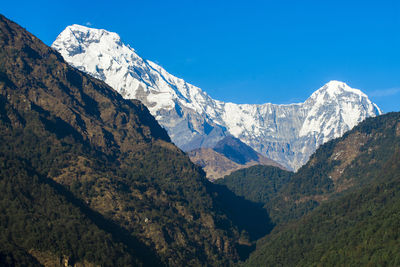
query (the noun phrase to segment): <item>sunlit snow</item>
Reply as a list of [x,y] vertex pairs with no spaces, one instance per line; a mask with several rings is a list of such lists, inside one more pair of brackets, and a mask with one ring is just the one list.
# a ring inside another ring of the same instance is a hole
[[94,29],[78,25],[68,26],[57,38],[52,47],[61,53],[65,60],[77,68],[103,80],[127,99],[139,99],[146,105],[162,126],[166,128],[175,143],[185,149],[191,149],[201,146],[210,146],[229,133],[238,138],[266,156],[291,169],[297,169],[304,164],[319,145],[331,139],[342,135],[367,117],[381,114],[379,108],[369,100],[367,96],[358,89],[354,89],[339,81],[330,81],[311,95],[304,103],[277,105],[269,103],[258,105],[227,103],[212,99],[205,91],[170,74],[156,63],[143,59],[128,45],[123,44],[118,34],[99,29]]

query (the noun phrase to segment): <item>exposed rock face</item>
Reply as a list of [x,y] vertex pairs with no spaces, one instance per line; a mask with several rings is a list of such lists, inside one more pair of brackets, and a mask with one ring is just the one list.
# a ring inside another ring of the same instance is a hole
[[350,88],[346,83],[331,81],[312,94],[304,103],[285,105],[278,105],[269,103],[258,105],[226,103],[213,99],[204,91],[170,74],[157,64],[143,59],[128,45],[123,44],[117,34],[102,30],[76,25],[68,26],[57,38],[52,47],[61,53],[65,60],[77,68],[103,80],[126,98],[134,98],[142,101],[162,126],[166,128],[173,142],[185,151],[203,147],[212,147],[226,135],[233,135],[267,157],[283,165],[287,168],[295,170],[304,164],[319,145],[329,140],[340,136],[364,119],[381,113],[378,107],[370,101],[366,95],[359,90]]
[[265,165],[278,167],[284,169],[283,166],[267,158],[253,150],[252,148],[243,143],[238,139],[231,136],[227,136],[216,144],[214,148],[199,148],[188,152],[190,159],[195,163],[203,168],[207,175],[207,179],[213,180],[218,179],[230,174],[234,171],[256,165]]
[[243,165],[237,164],[223,155],[217,152],[211,148],[199,148],[188,152],[188,155],[193,162],[198,165],[201,166],[206,173],[208,179],[213,181],[219,178],[221,178],[233,172],[234,171],[246,167]]

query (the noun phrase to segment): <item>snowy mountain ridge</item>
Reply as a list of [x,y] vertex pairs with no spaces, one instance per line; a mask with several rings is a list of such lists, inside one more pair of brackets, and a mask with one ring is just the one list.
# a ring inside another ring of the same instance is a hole
[[160,66],[150,61],[142,59],[130,46],[122,43],[118,34],[99,29],[94,29],[78,25],[67,26],[51,46],[62,54],[65,60],[75,67],[104,81],[120,93],[124,98],[141,100],[149,109],[162,126],[166,128],[173,142],[184,150],[190,150],[201,147],[212,147],[225,136],[233,135],[252,147],[258,152],[290,169],[297,169],[304,164],[319,145],[333,138],[339,137],[367,117],[381,114],[379,108],[369,100],[367,96],[358,89],[353,89],[343,82],[331,81],[316,91],[303,103],[280,105],[268,103],[259,105],[227,103],[212,99],[205,91],[170,74]]

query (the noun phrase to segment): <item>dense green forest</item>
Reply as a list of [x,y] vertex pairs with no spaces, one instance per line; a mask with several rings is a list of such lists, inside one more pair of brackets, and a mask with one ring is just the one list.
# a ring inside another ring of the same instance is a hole
[[269,235],[257,243],[257,249],[244,266],[388,266],[400,266],[400,170],[399,166],[400,154],[397,154],[393,162],[397,170],[386,169],[390,174],[382,174],[386,177],[376,177],[378,181],[387,180],[383,182],[375,182],[360,189],[323,204],[312,212],[299,220],[277,228]]
[[146,251],[146,247],[135,240],[123,237],[124,231],[104,218],[99,214],[90,210],[82,203],[55,183],[35,172],[25,161],[18,158],[12,158],[0,155],[2,165],[0,171],[0,223],[1,235],[0,262],[6,265],[38,265],[37,260],[31,256],[44,252],[54,265],[61,265],[64,258],[68,259],[69,264],[74,264],[80,261],[106,266],[120,266],[150,264],[159,265],[156,255]]
[[226,176],[222,179],[216,180],[215,183],[228,186],[231,191],[240,196],[242,196],[251,201],[262,204],[268,203],[271,197],[275,196],[280,189],[289,182],[293,174],[292,172],[286,171],[277,167],[269,166],[258,165],[247,168],[236,171],[230,175]]

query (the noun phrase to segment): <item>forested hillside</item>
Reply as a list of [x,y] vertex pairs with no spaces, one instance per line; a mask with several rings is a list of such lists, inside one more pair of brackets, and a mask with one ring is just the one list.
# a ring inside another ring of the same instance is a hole
[[[59,54],[16,24],[0,16],[0,150],[4,159],[1,178],[3,189],[2,238],[1,251],[10,261],[21,259],[20,265],[33,257],[41,260],[49,255],[71,259],[75,262],[86,262],[111,266],[118,265],[125,266],[127,262],[150,263],[175,266],[192,265],[228,265],[238,260],[243,246],[248,246],[271,228],[266,211],[260,208],[247,208],[254,212],[251,220],[239,217],[239,210],[233,207],[225,211],[226,202],[236,201],[242,208],[253,207],[251,203],[217,188],[206,179],[203,171],[191,162],[183,152],[171,143],[166,131],[162,128],[139,101],[125,100],[116,92],[104,83],[67,65]],[[8,224],[13,221],[22,221],[13,228]],[[8,257],[13,247],[19,247],[18,251]],[[40,213],[47,218],[30,219]],[[76,239],[82,235],[81,244],[75,244]],[[248,238],[244,242],[242,233],[248,233]],[[47,197],[50,202],[40,205]],[[46,243],[55,244],[50,249]],[[96,233],[89,236],[83,233]],[[26,241],[21,236],[29,237]]]
[[257,249],[244,266],[389,266],[400,266],[400,154],[396,153],[387,164],[385,170],[375,177],[376,181],[360,189],[342,196],[332,201],[328,201],[309,214],[299,220],[277,228],[269,235],[257,243]]
[[[331,141],[321,146],[311,157],[309,162],[295,173],[283,172],[279,169],[255,167],[234,172],[218,182],[225,185],[237,194],[247,199],[265,204],[275,222],[283,222],[300,217],[308,211],[316,207],[322,202],[359,188],[379,178],[382,173],[386,173],[386,165],[399,150],[399,136],[400,132],[399,113],[390,113],[374,118],[368,118],[342,137]],[[273,190],[266,185],[274,181],[280,181],[278,190]]]
[[258,242],[256,250],[245,264],[247,266],[333,266],[342,265],[365,266],[399,266],[400,249],[400,113],[390,113],[373,118],[369,118],[341,138],[333,140],[321,146],[311,158],[309,162],[296,173],[285,173],[282,185],[276,182],[282,175],[278,169],[271,169],[267,172],[260,166],[238,171],[219,181],[238,194],[248,199],[262,203],[269,212],[273,220],[277,225],[272,232]]
[[293,176],[293,172],[283,170],[277,167],[269,166],[257,165],[248,168],[239,170],[231,174],[226,176],[222,179],[216,180],[215,183],[225,185],[237,195],[242,196],[251,201],[265,205],[267,203],[281,190],[281,188],[287,184]]
[[188,156],[173,144],[165,131],[138,100],[124,100],[118,93],[104,83],[68,65],[58,53],[16,24],[0,15],[0,265],[13,266],[169,266],[231,266],[241,262],[247,266],[330,266],[337,265],[376,266],[400,266],[400,113],[391,113],[366,120],[341,137],[322,145],[312,156],[309,162],[295,173],[268,166],[256,166],[236,172],[215,184],[208,181],[202,169],[191,162]]

